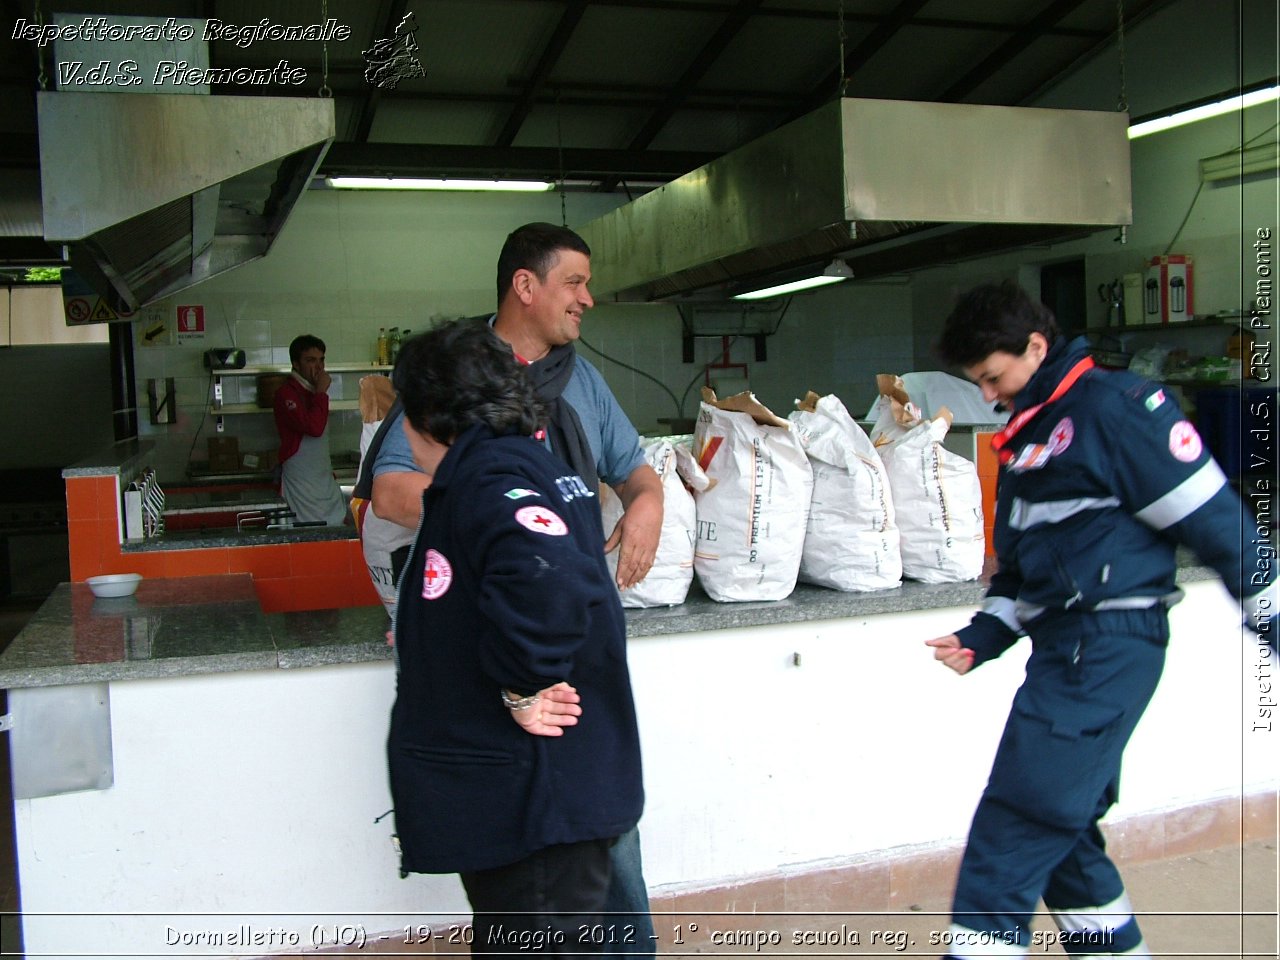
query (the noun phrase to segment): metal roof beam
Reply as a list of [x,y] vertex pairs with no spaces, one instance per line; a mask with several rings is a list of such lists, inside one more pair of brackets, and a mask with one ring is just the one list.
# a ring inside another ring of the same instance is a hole
[[1046,33],[1048,29],[1069,13],[1081,5],[1084,0],[1054,0],[1035,17],[1009,37],[992,52],[934,99],[941,102],[958,102],[970,93]]
[[[370,135],[372,126],[381,98],[382,88],[374,86],[368,88],[358,107],[352,111],[348,121],[349,139],[358,142],[367,142]],[[376,21],[382,24],[382,28],[371,38],[375,44],[378,38],[391,37],[404,18],[408,0],[382,0]]]
[[688,97],[693,88],[741,30],[751,16],[760,5],[761,0],[740,0],[719,26],[715,32],[669,91],[664,103],[646,120],[629,144],[630,150],[641,150],[648,146]]
[[796,116],[804,115],[841,93],[842,89],[862,65],[883,48],[914,16],[929,0],[902,0],[887,16],[880,20],[868,35],[852,50],[847,53],[844,64],[844,78],[840,76],[841,66],[830,72],[813,90]]
[[551,37],[543,48],[533,72],[525,84],[523,93],[508,117],[495,140],[494,146],[506,147],[512,144],[532,109],[537,95],[554,68],[582,17],[586,7],[584,0],[575,0],[567,5]]

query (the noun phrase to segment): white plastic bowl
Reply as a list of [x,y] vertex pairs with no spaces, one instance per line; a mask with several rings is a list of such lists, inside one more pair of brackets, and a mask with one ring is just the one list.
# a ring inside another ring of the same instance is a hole
[[139,574],[133,573],[105,575],[90,577],[86,581],[95,596],[105,598],[125,597],[134,594],[143,577]]

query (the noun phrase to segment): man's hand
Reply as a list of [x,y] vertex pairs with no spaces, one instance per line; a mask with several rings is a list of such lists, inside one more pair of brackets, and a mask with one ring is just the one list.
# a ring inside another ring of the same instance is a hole
[[576,725],[582,712],[579,705],[580,697],[575,688],[564,681],[542,690],[537,694],[539,701],[531,707],[521,710],[508,710],[514,721],[530,735],[556,737],[562,736],[564,727]]
[[332,381],[332,377],[327,371],[322,369],[318,373],[314,384],[313,385],[316,391],[320,393],[326,393]]
[[652,468],[645,464],[636,468],[617,491],[624,507],[624,514],[606,541],[604,549],[606,553],[619,548],[616,580],[619,589],[626,589],[642,581],[652,566],[660,538],[663,516],[663,494],[661,480]]
[[972,649],[962,647],[957,635],[953,634],[926,641],[926,645],[934,648],[934,658],[949,667],[960,675],[964,675],[972,668],[975,654]]

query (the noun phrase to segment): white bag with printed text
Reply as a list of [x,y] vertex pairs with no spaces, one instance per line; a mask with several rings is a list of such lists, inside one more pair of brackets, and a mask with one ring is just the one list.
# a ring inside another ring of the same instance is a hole
[[[647,462],[659,476],[663,490],[663,520],[659,543],[652,567],[642,582],[619,592],[622,606],[632,608],[676,605],[685,602],[694,574],[693,561],[696,534],[696,517],[693,497],[677,474],[675,450],[669,440],[642,441],[642,448]],[[608,485],[602,483],[599,489],[605,537],[610,534],[623,514],[622,502]],[[606,556],[610,572],[616,576],[619,550],[615,549]]]
[[917,420],[898,378],[879,376],[883,407],[872,436],[888,474],[901,541],[903,576],[927,583],[956,582],[977,579],[982,573],[985,550],[981,489],[975,464],[942,446],[950,426],[950,416],[944,407],[933,420]]
[[812,501],[799,575],[802,581],[844,591],[868,591],[899,586],[902,576],[900,538],[886,469],[870,439],[835,395],[820,397],[811,391],[789,416],[813,469],[814,481]]
[[713,392],[705,388],[694,436],[694,454],[685,479],[695,491],[698,536],[693,568],[708,596],[717,601],[782,600],[793,592],[798,576],[813,482],[809,460],[788,421],[778,418],[748,392],[718,401]]

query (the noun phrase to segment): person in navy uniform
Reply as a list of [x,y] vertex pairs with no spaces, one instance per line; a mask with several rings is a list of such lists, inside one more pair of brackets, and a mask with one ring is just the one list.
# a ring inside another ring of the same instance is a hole
[[393,378],[404,408],[404,430],[417,463],[434,478],[424,492],[418,530],[400,583],[393,631],[399,674],[387,747],[402,872],[459,873],[475,914],[473,953],[601,953],[639,935],[635,924],[602,916],[611,879],[610,847],[639,822],[643,801],[639,740],[627,663],[622,606],[601,547],[604,537],[597,495],[582,478],[532,437],[544,417],[525,369],[484,321],[464,320],[449,323],[405,342]]
[[[591,248],[568,227],[534,221],[510,232],[499,251],[496,270],[497,309],[489,321],[493,330],[527,366],[538,398],[548,411],[540,440],[594,489],[597,482],[610,484],[624,505],[624,516],[601,545],[603,551],[617,550],[617,587],[624,590],[643,580],[653,563],[662,528],[663,496],[661,480],[645,460],[637,432],[597,369],[574,349],[584,314],[595,304],[589,291]],[[423,491],[431,480],[416,464],[397,424],[392,423],[374,460],[371,505],[376,516],[414,530],[418,526]],[[613,877],[607,909],[638,929],[638,936],[610,943],[610,955],[655,956],[654,938],[638,828],[632,829],[612,847]],[[394,551],[390,565],[398,571],[400,550]],[[546,699],[559,694],[554,689],[543,693]]]
[[1030,916],[1041,898],[1055,918],[1069,954],[1149,957],[1118,871],[1107,856],[1098,821],[1117,799],[1121,755],[1161,676],[1168,636],[1167,609],[1182,597],[1175,585],[1175,545],[1189,545],[1241,603],[1247,625],[1268,632],[1276,585],[1256,583],[1242,552],[1255,533],[1240,500],[1170,393],[1132,374],[1095,368],[1084,339],[1064,340],[1051,313],[1014,284],[980,286],[963,295],[945,323],[937,352],[1012,414],[993,442],[1000,462],[994,540],[998,565],[981,610],[961,631],[927,641],[937,659],[961,675],[1002,653],[1024,634],[1031,637],[1032,651],[970,829],[953,900],[950,958],[1026,955]]

